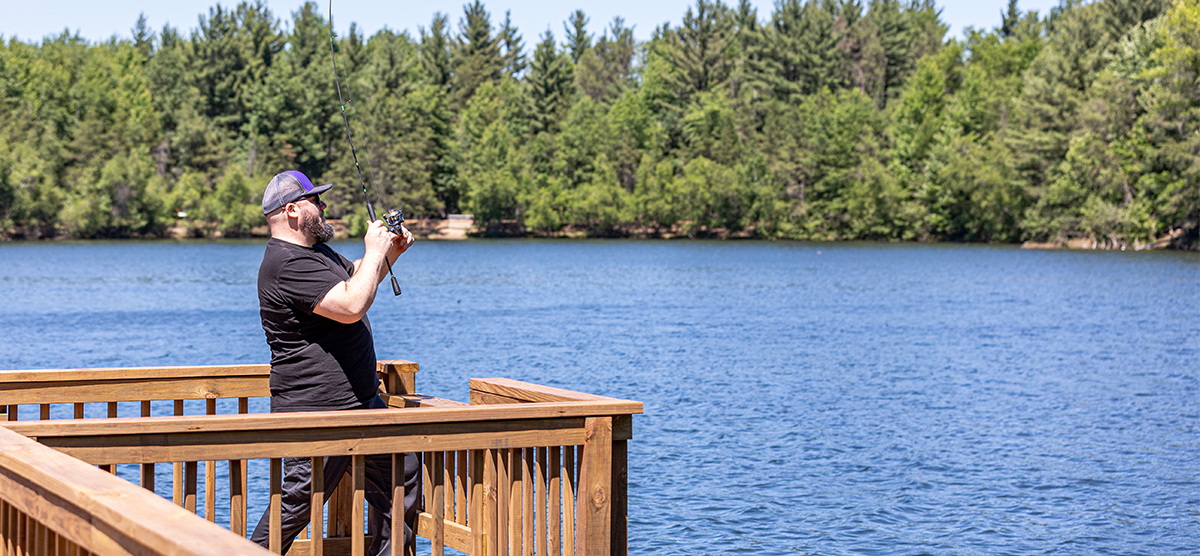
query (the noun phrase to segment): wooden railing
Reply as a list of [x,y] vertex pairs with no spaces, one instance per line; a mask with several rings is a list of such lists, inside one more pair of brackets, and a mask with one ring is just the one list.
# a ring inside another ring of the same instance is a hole
[[[391,361],[378,365],[389,410],[287,414],[248,414],[249,398],[269,395],[265,365],[202,367],[33,371],[0,371],[0,405],[7,405],[10,420],[18,416],[18,405],[38,404],[42,421],[9,421],[7,428],[86,463],[113,472],[120,463],[141,465],[141,485],[152,490],[156,463],[174,463],[174,502],[188,513],[197,513],[198,461],[205,462],[205,519],[215,521],[217,461],[228,461],[229,529],[240,537],[246,534],[247,460],[268,459],[272,549],[279,552],[279,517],[282,457],[311,457],[318,467],[325,456],[353,456],[353,468],[329,501],[328,523],[320,510],[314,511],[309,531],[290,548],[291,555],[360,554],[371,539],[364,536],[364,457],[391,453],[395,463],[403,452],[421,453],[424,481],[417,533],[431,540],[433,554],[442,554],[444,545],[477,556],[501,554],[625,554],[626,544],[626,442],[632,436],[631,415],[642,411],[640,403],[499,379],[471,379],[470,405],[414,393],[415,362]],[[83,417],[85,403],[107,403],[110,419],[51,419],[51,404],[74,403],[74,417]],[[174,416],[150,418],[152,401],[174,400]],[[206,399],[206,415],[183,415],[183,399]],[[141,402],[140,417],[118,417],[117,402]],[[216,399],[237,398],[237,414],[218,416]],[[403,480],[393,480],[395,504],[403,499]],[[313,488],[313,508],[322,508],[322,488]]]

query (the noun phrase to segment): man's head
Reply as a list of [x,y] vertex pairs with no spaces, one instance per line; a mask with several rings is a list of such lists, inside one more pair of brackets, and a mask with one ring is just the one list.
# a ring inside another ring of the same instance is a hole
[[264,191],[262,204],[263,212],[267,217],[272,236],[296,243],[308,245],[329,241],[333,236],[333,227],[325,221],[323,213],[325,205],[318,196],[331,188],[332,184],[316,187],[303,173],[296,171],[285,171],[274,176]]

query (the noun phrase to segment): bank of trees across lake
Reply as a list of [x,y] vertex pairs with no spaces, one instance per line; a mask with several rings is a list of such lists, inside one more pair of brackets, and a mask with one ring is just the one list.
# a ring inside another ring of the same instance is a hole
[[[949,40],[933,0],[779,0],[770,14],[759,14],[744,0],[737,6],[699,0],[675,23],[663,24],[640,43],[621,19],[594,23],[581,11],[572,12],[560,31],[527,36],[476,0],[453,17],[438,13],[415,34],[385,30],[366,37],[354,27],[335,42],[360,157],[385,206],[422,218],[466,211],[493,229],[544,234],[573,230],[598,235],[683,233],[696,236],[738,234],[772,238],[998,241],[1089,239],[1113,245],[1144,243],[1174,232],[1180,244],[1195,246],[1200,222],[1200,0],[1068,0],[1048,13],[1022,12],[1013,0],[998,27]],[[243,234],[263,222],[258,197],[271,174],[297,168],[317,181],[339,184],[328,197],[329,213],[362,230],[366,213],[334,91],[327,19],[316,4],[305,4],[284,23],[260,1],[211,8],[194,29],[149,29],[141,18],[127,36],[95,44],[66,33],[34,43],[15,38],[0,41],[0,234],[7,237],[160,235],[180,221],[201,233]]]

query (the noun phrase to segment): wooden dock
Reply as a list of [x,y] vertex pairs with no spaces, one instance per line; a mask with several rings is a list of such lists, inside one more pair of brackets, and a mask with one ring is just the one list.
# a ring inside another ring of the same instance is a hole
[[[386,455],[393,457],[393,515],[403,515],[403,465],[396,465],[404,452],[420,453],[423,469],[418,535],[430,540],[432,555],[442,555],[446,546],[474,556],[623,556],[627,551],[627,441],[632,438],[632,415],[642,412],[642,403],[497,378],[469,380],[469,404],[422,395],[415,390],[416,362],[380,361],[381,394],[391,410],[249,414],[249,398],[269,397],[269,365],[256,365],[0,371],[0,460],[0,556],[165,555],[279,554],[283,457],[310,457],[318,470],[325,456],[352,456],[353,465],[327,502],[318,483],[313,490],[312,521],[287,553],[292,556],[362,556],[372,540],[365,533],[365,456]],[[247,540],[247,497],[254,486],[268,490],[271,521],[270,552]],[[172,465],[172,501],[154,495],[156,466]],[[248,460],[267,460],[270,473],[265,485],[250,484]],[[117,465],[139,465],[140,487],[115,476]],[[226,470],[228,498],[217,501],[218,461]],[[108,418],[84,418],[86,404],[106,404]],[[185,400],[204,400],[205,415],[184,415]],[[218,502],[229,509],[229,531],[214,523]],[[50,419],[54,404],[69,404],[74,418]],[[119,402],[141,402],[139,415],[118,415]],[[173,416],[151,417],[152,404],[173,404]],[[20,411],[36,411],[40,419],[19,421]],[[396,519],[391,538],[403,538],[402,524]],[[218,414],[218,407],[235,407],[236,413]],[[202,487],[204,505],[196,507]]]

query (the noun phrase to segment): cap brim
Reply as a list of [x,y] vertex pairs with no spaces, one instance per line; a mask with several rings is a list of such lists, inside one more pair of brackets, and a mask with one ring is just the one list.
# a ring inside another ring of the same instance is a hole
[[302,197],[317,195],[322,194],[332,188],[334,184],[327,184],[320,186],[314,187],[313,190],[303,193]]

